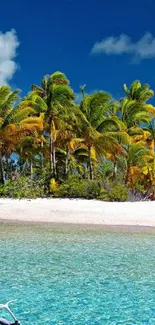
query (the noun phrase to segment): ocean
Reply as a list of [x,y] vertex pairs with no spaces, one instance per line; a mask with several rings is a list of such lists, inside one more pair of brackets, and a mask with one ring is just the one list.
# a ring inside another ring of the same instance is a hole
[[[155,234],[147,232],[132,232],[115,230],[111,231],[97,228],[93,229],[87,227],[83,228],[63,227],[47,225],[38,225],[0,224],[0,303],[4,303],[9,300],[16,299],[11,305],[14,312],[23,325],[41,325],[45,324],[56,325],[112,325],[119,324],[132,325],[136,324],[155,325]],[[0,311],[0,317],[8,315]]]

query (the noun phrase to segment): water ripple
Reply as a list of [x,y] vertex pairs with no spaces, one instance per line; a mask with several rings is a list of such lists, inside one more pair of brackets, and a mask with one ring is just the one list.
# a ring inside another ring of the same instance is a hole
[[109,233],[105,232],[55,229],[37,226],[1,225],[0,230],[0,302],[5,302],[12,299],[18,299],[12,307],[20,319],[23,325],[41,325],[45,324],[64,325],[131,325],[155,325],[155,236],[150,234]]

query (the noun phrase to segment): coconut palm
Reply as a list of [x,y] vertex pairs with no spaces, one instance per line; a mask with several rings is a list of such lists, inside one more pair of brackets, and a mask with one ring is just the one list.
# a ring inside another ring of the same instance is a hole
[[150,121],[149,122],[144,128],[143,126],[144,138],[146,141],[146,143],[150,150],[152,150],[154,153],[155,149],[155,120],[154,118]]
[[40,161],[40,157],[42,160],[42,147],[41,145],[42,141],[46,141],[42,138],[42,134],[40,137],[39,132],[37,132],[35,131],[34,133],[29,135],[25,135],[18,143],[15,149],[15,152],[23,158],[26,163],[28,163],[30,170],[31,180],[33,177],[33,165],[36,161]]
[[134,81],[130,87],[131,88],[127,88],[126,84],[123,86],[125,91],[126,96],[120,100],[120,102],[115,104],[115,111],[120,120],[124,123],[125,127],[127,133],[132,136],[137,136],[141,141],[142,129],[142,123],[149,123],[149,122],[154,115],[155,117],[155,107],[152,105],[147,103],[148,100],[152,97],[154,93],[147,84],[142,85],[139,81]]
[[[44,105],[45,111],[45,115],[44,122],[46,133],[47,131],[49,135],[50,159],[50,168],[53,176],[56,176],[56,161],[55,150],[56,132],[57,128],[56,127],[57,121],[62,119],[62,114],[64,120],[70,116],[71,116],[73,103],[75,97],[73,92],[69,85],[69,81],[63,73],[59,72],[56,72],[51,75],[45,76],[42,81],[42,87],[38,87],[37,85],[32,85],[33,96],[37,93],[37,102],[38,106],[42,107]],[[43,103],[44,100],[44,104]]]
[[148,84],[141,84],[140,81],[137,80],[133,82],[129,88],[124,83],[123,88],[124,90],[127,98],[131,100],[135,100],[139,102],[146,103],[146,101],[153,97],[154,93],[154,92],[150,87]]
[[126,161],[126,170],[125,183],[128,183],[130,180],[132,184],[132,179],[135,173],[140,172],[141,172],[144,167],[150,166],[154,161],[154,153],[150,150],[145,147],[145,143],[141,141],[139,141],[139,142],[131,144],[128,149],[128,153]]
[[15,148],[15,146],[21,138],[23,136],[31,133],[35,130],[39,130],[43,127],[42,118],[33,116],[34,112],[32,108],[28,107],[23,108],[22,106],[18,105],[15,107],[13,107],[14,102],[19,99],[18,95],[20,90],[16,90],[12,92],[9,86],[2,86],[0,89],[0,147],[0,171],[2,183],[6,182],[5,181],[3,163],[3,157],[5,156],[8,158]]
[[[15,91],[11,91],[10,87],[8,86],[3,86],[1,87],[0,88],[0,133],[3,124],[7,116],[10,112],[12,109],[13,104],[14,106],[15,101],[19,100],[19,91],[17,88]],[[4,170],[2,158],[3,157],[2,148],[2,142],[0,139],[0,169],[1,179],[4,184]]]
[[130,130],[132,132],[133,130],[141,125],[141,123],[148,123],[153,115],[154,117],[155,115],[155,109],[151,104],[147,104],[139,102],[135,100],[127,99],[129,98],[125,98],[121,100],[120,105],[117,109],[117,115],[118,113],[120,119],[124,124],[126,127],[127,132],[130,134]]
[[87,148],[88,154],[88,159],[89,171],[90,179],[93,179],[93,163],[92,156],[94,156],[94,151],[96,156],[100,160],[102,160],[106,153],[109,152],[115,154],[122,154],[124,151],[121,145],[121,141],[125,143],[128,141],[128,137],[125,132],[121,130],[117,116],[111,116],[111,96],[104,92],[100,91],[93,94],[85,96],[81,102],[79,109],[78,114],[81,122],[79,126],[79,133],[83,141],[83,145]]

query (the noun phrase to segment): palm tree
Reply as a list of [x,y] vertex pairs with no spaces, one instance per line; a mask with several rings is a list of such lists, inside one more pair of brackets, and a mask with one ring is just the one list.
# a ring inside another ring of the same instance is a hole
[[154,91],[149,88],[151,87],[147,84],[141,84],[140,81],[137,80],[133,82],[129,88],[128,89],[125,83],[123,86],[123,88],[125,92],[127,98],[131,100],[135,100],[139,102],[146,103],[146,101],[153,97],[154,93]]
[[41,117],[37,117],[33,116],[34,112],[32,108],[28,107],[23,108],[22,106],[18,105],[14,108],[13,103],[19,99],[18,95],[20,90],[11,91],[9,86],[2,86],[0,89],[0,168],[1,180],[3,184],[5,181],[4,171],[3,164],[3,157],[5,156],[8,158],[15,149],[16,144],[18,143],[23,136],[34,132],[36,130],[40,130],[43,126],[43,122]]
[[72,110],[73,102],[75,97],[73,92],[69,85],[69,81],[64,74],[58,71],[49,76],[49,75],[45,76],[42,81],[42,88],[35,85],[32,86],[32,90],[34,94],[37,94],[40,98],[37,97],[37,101],[38,107],[43,105],[44,100],[44,109],[46,105],[45,114],[45,120],[44,118],[45,130],[49,133],[50,161],[50,168],[52,173],[55,178],[56,174],[56,159],[55,152],[56,130],[56,125],[58,120],[65,119],[66,115],[67,117],[72,114]]
[[39,156],[41,156],[42,150],[41,144],[42,140],[41,136],[40,138],[38,132],[34,132],[34,134],[26,135],[21,139],[16,147],[15,151],[20,157],[24,158],[24,161],[28,162],[30,169],[30,174],[32,180],[33,178],[33,165],[38,159],[39,161]]
[[146,144],[147,144],[150,150],[152,150],[153,154],[155,150],[155,119],[153,118],[144,128],[143,126],[144,138],[146,140]]
[[140,140],[143,133],[142,129],[142,123],[147,123],[151,120],[152,116],[155,116],[155,107],[150,104],[145,103],[154,95],[153,89],[152,91],[147,84],[141,85],[140,81],[134,81],[130,87],[129,90],[126,85],[125,83],[124,88],[126,96],[120,100],[120,102],[115,105],[115,111],[120,120],[124,123],[126,131],[131,137],[137,137],[136,139],[138,140],[138,135]]
[[130,130],[132,132],[133,130],[141,125],[141,123],[148,123],[150,120],[152,118],[150,117],[155,115],[155,109],[152,105],[139,102],[138,101],[126,98],[125,98],[121,100],[120,105],[117,109],[117,113],[120,119],[124,124],[126,127],[127,132],[130,134]]
[[[15,91],[11,91],[10,87],[8,86],[4,86],[0,87],[0,133],[3,124],[7,116],[10,112],[15,101],[19,100],[19,91],[17,88]],[[2,140],[0,140],[0,172],[2,183],[4,183],[5,179],[4,174],[4,170],[2,156],[3,158],[2,149]]]
[[103,156],[108,152],[115,154],[122,154],[124,151],[121,145],[121,141],[127,142],[127,136],[125,132],[121,131],[118,119],[116,116],[111,116],[111,96],[104,92],[100,91],[90,95],[84,96],[84,97],[80,104],[78,114],[81,122],[79,126],[79,132],[80,136],[83,140],[83,145],[87,148],[88,154],[88,163],[90,179],[93,179],[93,162],[92,157],[95,153],[99,160],[103,160]]
[[82,139],[81,138],[77,138],[76,133],[74,128],[73,130],[73,125],[69,125],[70,127],[69,129],[66,124],[65,128],[59,126],[59,128],[57,131],[57,138],[55,143],[57,148],[57,151],[61,153],[64,157],[65,173],[66,178],[68,176],[69,168],[69,164],[72,157],[72,163],[74,159],[74,157],[73,159],[75,151],[79,146],[82,141]]
[[128,149],[128,153],[126,161],[126,170],[125,183],[128,183],[130,179],[131,183],[132,183],[132,179],[135,172],[140,171],[142,171],[142,168],[146,167],[153,163],[154,161],[154,153],[150,150],[145,147],[145,143],[141,141],[139,141],[139,142],[131,144]]

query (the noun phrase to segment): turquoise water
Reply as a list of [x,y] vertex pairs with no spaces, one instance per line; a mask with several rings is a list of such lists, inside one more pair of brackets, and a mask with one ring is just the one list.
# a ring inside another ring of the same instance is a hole
[[18,299],[13,305],[13,310],[17,315],[23,325],[37,324],[78,325],[91,325],[138,324],[155,325],[155,236],[151,234],[120,233],[84,230],[55,229],[45,226],[38,226],[0,225],[0,303],[5,302],[10,299]]

